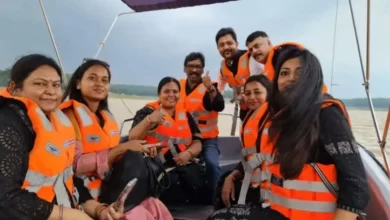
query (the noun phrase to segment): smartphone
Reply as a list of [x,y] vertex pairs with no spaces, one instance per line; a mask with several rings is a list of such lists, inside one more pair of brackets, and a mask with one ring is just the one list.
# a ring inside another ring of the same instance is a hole
[[122,191],[118,197],[114,204],[114,209],[117,211],[119,208],[120,204],[125,202],[126,198],[127,198],[129,193],[131,192],[138,180],[139,179],[135,178],[128,182],[128,183]]

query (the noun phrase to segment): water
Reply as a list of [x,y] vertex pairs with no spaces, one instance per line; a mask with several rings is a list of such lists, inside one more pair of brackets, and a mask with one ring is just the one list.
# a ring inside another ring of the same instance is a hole
[[[357,141],[375,154],[377,159],[383,163],[381,151],[378,142],[377,136],[373,125],[373,121],[369,110],[362,110],[352,109],[348,110],[352,123],[353,132],[355,137]],[[383,129],[387,115],[387,111],[381,110],[376,112],[377,120],[380,131],[380,137],[382,138],[383,133]],[[387,145],[387,155],[390,155],[390,145]],[[390,139],[388,135],[386,142],[390,143]]]

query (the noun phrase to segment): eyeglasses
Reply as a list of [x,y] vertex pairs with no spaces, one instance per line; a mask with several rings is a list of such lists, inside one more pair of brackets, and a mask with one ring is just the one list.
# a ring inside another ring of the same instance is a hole
[[185,66],[187,67],[185,68],[191,69],[195,69],[199,70],[203,69],[203,66],[199,65],[194,65],[190,64]]
[[110,65],[106,62],[98,59],[90,58],[83,58],[82,64],[89,62],[95,62],[100,64],[106,67],[106,68],[110,68]]

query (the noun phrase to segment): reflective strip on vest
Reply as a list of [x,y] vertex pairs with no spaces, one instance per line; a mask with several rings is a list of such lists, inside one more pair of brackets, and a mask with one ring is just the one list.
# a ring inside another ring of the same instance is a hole
[[214,130],[218,128],[218,125],[216,124],[212,125],[214,126],[204,127],[200,127],[199,130],[203,133],[204,132],[208,132]]
[[112,116],[114,115],[109,112],[105,110],[102,111],[105,112],[111,121],[116,121],[114,116]]
[[183,112],[179,112],[181,113],[178,113],[178,120],[185,120],[186,116],[187,115]]
[[248,59],[245,55],[243,58],[242,56],[241,63],[241,68],[243,69],[247,68],[247,65]]
[[100,189],[91,189],[89,188],[89,184],[93,181],[97,179],[98,178],[94,176],[80,175],[82,176],[78,176],[84,181],[84,185],[88,188],[90,193],[93,198],[98,198],[98,197],[100,194]]
[[[336,209],[336,203],[334,202],[311,201],[300,200],[296,199],[292,199],[279,196],[271,193],[271,192],[264,190],[263,190],[262,194],[264,195],[264,199],[269,200],[271,204],[272,203],[277,204],[286,208],[304,211],[310,212],[314,212],[333,213]],[[267,205],[266,203],[265,206]]]
[[151,136],[159,140],[160,142],[167,141],[171,140],[172,144],[180,144],[189,145],[189,144],[192,140],[192,138],[180,139],[182,138],[171,137],[158,133],[154,131],[150,131],[146,134],[149,136]]
[[[168,142],[169,151],[171,152],[173,158],[174,157],[178,154],[178,153],[174,144],[173,143],[173,139],[168,139],[167,143]],[[166,161],[165,157],[161,152],[158,154],[160,161],[161,159],[161,163],[165,163]]]
[[67,127],[73,126],[72,125],[69,119],[62,111],[57,109],[56,111],[55,109],[55,113],[59,119],[62,125],[66,126]]
[[92,125],[93,124],[93,120],[92,119],[88,113],[88,111],[85,106],[80,106],[76,108],[76,110],[81,120],[82,125],[83,127]]
[[244,174],[244,178],[241,187],[238,201],[237,203],[241,205],[245,205],[246,203],[246,197],[249,187],[251,183],[253,173],[253,169],[250,168],[244,160],[242,160],[242,164],[245,172]]
[[257,153],[256,146],[249,146],[251,147],[243,148],[241,150],[242,156],[245,157],[251,154]]
[[73,174],[73,170],[72,166],[68,166],[63,172],[58,175],[52,176],[47,176],[43,174],[36,171],[28,170],[26,174],[25,181],[29,182],[29,186],[25,188],[30,192],[37,193],[43,187],[52,187],[54,188],[57,204],[62,205],[65,207],[71,207],[71,198],[68,197],[70,193],[67,189],[65,183],[71,178]]
[[202,102],[202,99],[193,98],[189,98],[188,100],[193,103],[198,103]]
[[45,130],[51,132],[49,131],[53,131],[53,128],[51,122],[49,120],[40,108],[36,108],[36,110],[35,110],[37,114],[38,114],[40,118],[43,123],[44,128]]
[[270,154],[257,153],[247,161],[248,165],[252,168],[250,169],[254,169],[258,167],[263,163],[261,162],[272,162],[274,161],[273,158],[275,157]]
[[198,92],[200,95],[204,95],[203,94],[206,90],[206,88],[203,83],[202,83],[199,88]]

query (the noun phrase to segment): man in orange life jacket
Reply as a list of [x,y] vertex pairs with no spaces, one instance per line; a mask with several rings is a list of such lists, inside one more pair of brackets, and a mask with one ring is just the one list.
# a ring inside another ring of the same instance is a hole
[[[224,58],[221,63],[221,67],[220,74],[218,74],[218,89],[222,94],[227,83],[233,90],[235,94],[235,97],[240,94],[241,88],[244,84],[246,79],[251,75],[255,74],[259,74],[262,68],[262,64],[259,63],[252,59],[249,52],[245,50],[239,50],[238,47],[237,36],[235,32],[232,28],[221,28],[216,35],[216,39],[217,48],[221,56]],[[241,104],[239,117],[243,120],[248,110],[246,110],[245,106]]]
[[[286,42],[273,46],[268,36],[265,32],[261,31],[255,31],[249,35],[247,39],[246,44],[253,58],[258,62],[264,64],[264,70],[262,74],[265,74],[272,81],[275,75],[274,68],[278,56],[281,52],[287,48],[292,47],[304,48],[304,46],[298,43],[292,42]],[[327,87],[324,83],[323,88],[323,93],[327,93],[328,91]]]
[[205,161],[207,169],[208,178],[210,193],[210,204],[215,200],[215,190],[219,179],[221,175],[221,171],[219,165],[218,132],[218,113],[224,110],[225,105],[223,96],[217,89],[217,84],[212,82],[208,72],[202,77],[205,65],[205,59],[203,54],[197,52],[193,52],[185,57],[184,64],[184,71],[187,75],[187,79],[181,79],[180,82],[181,86],[180,103],[185,105],[185,107],[194,117],[197,122],[203,138],[202,145],[202,155]]

